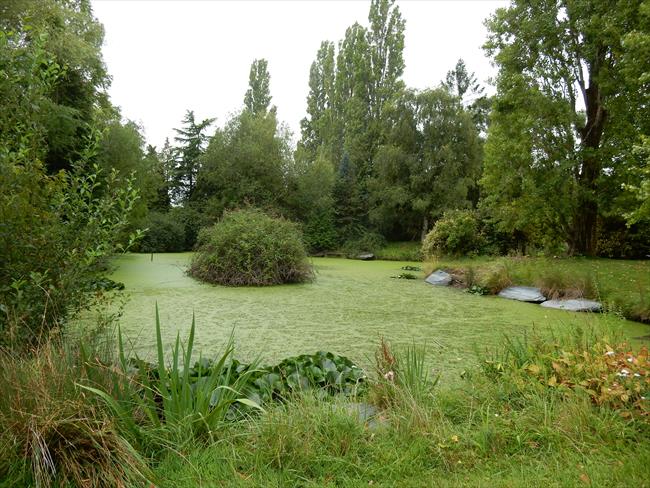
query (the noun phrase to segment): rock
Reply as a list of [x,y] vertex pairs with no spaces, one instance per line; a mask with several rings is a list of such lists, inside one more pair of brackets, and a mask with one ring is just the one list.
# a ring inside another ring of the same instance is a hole
[[362,253],[357,256],[357,259],[366,261],[367,260],[373,260],[375,259],[375,255],[372,253]]
[[437,270],[429,275],[425,280],[429,284],[440,286],[449,286],[452,280],[452,276],[448,273],[441,270]]
[[498,294],[499,297],[521,301],[527,302],[540,303],[546,301],[546,297],[541,292],[539,288],[524,286],[512,286],[504,289]]
[[366,425],[369,430],[376,430],[383,425],[388,423],[386,419],[382,417],[374,406],[366,403],[351,402],[347,407],[348,413],[357,418],[358,421]]
[[600,312],[602,309],[602,305],[597,301],[582,299],[567,299],[563,300],[550,300],[546,301],[541,304],[542,307],[558,309],[579,312]]

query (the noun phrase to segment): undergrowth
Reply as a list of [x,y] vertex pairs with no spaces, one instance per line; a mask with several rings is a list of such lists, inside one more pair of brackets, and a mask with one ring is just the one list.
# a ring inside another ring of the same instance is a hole
[[[213,361],[193,360],[194,326],[186,343],[178,338],[169,352],[163,345],[157,320],[158,365],[151,365],[130,357],[121,341],[116,358],[109,342],[101,344],[83,338],[76,347],[51,342],[29,357],[0,354],[0,379],[6,387],[0,399],[0,486],[9,486],[253,486],[472,486],[487,483],[496,486],[644,485],[650,456],[650,412],[647,401],[650,384],[650,364],[646,348],[635,349],[604,330],[586,327],[548,337],[508,337],[500,347],[481,353],[475,366],[452,384],[441,384],[439,373],[446,363],[421,344],[395,348],[382,338],[376,353],[374,375],[360,377],[345,359],[325,352],[290,358],[271,368],[234,361],[232,341],[227,343],[223,353]],[[359,383],[362,378],[367,388],[345,388]]]
[[[271,409],[257,419],[245,422],[221,443],[187,453],[185,461],[169,455],[157,471],[172,486],[377,486],[509,486],[597,486],[644,485],[650,453],[648,418],[642,415],[623,415],[628,409],[638,408],[631,403],[622,409],[612,403],[595,403],[588,395],[572,387],[563,390],[539,381],[528,366],[544,360],[552,347],[538,350],[532,337],[529,342],[510,340],[501,349],[481,358],[482,367],[467,373],[462,381],[452,387],[439,384],[425,365],[425,348],[393,349],[383,340],[377,352],[377,370],[367,398],[351,403],[339,397],[326,401],[308,393]],[[596,336],[580,333],[558,337],[554,343],[567,353],[582,357],[585,351],[598,351]],[[586,355],[582,366],[600,368],[599,356]],[[497,357],[502,359],[496,374],[486,365]],[[576,382],[582,373],[570,369],[566,376]],[[371,402],[371,416],[365,402]]]

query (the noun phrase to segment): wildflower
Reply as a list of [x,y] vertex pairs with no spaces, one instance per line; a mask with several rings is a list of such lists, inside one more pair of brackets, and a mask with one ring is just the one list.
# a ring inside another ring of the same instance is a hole
[[607,351],[606,354],[607,356],[611,356],[610,357],[615,355],[615,352],[613,351]]
[[634,376],[636,377],[640,377],[642,376],[638,373],[634,373]]
[[389,381],[394,381],[394,379],[395,373],[392,371],[388,371],[385,375],[384,373],[384,378]]

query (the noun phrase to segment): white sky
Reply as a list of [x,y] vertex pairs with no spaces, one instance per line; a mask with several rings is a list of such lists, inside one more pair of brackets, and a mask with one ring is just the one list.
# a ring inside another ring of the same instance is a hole
[[[142,1],[92,0],[94,14],[105,27],[104,59],[113,80],[109,93],[114,104],[120,106],[124,117],[137,121],[143,126],[148,143],[161,147],[166,137],[172,138],[187,109],[195,110],[196,118],[217,117],[216,124],[223,125],[229,114],[241,108],[247,86],[250,65],[255,58],[266,58],[269,62],[272,102],[277,106],[279,119],[286,122],[294,133],[294,139],[300,138],[299,121],[305,116],[309,69],[322,40],[337,42],[343,38],[346,27],[356,22],[366,25],[370,1]],[[437,85],[460,56],[483,83],[496,72],[480,48],[487,36],[483,20],[507,1],[397,1],[406,23],[404,80],[408,86],[420,89]]]

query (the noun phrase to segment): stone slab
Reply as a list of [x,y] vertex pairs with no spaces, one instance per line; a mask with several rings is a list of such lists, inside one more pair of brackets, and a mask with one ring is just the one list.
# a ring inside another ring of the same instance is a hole
[[372,253],[362,253],[357,256],[357,259],[362,260],[373,260],[375,259],[375,255]]
[[540,303],[546,301],[546,297],[542,294],[540,289],[535,287],[521,286],[513,286],[503,289],[498,295],[499,297],[521,301],[525,302]]
[[563,300],[550,300],[546,301],[541,304],[542,307],[558,309],[579,312],[600,312],[602,309],[602,304],[596,301],[583,299],[567,299]]
[[428,284],[439,286],[449,286],[452,280],[452,276],[448,273],[441,270],[437,270],[430,274],[425,280]]

